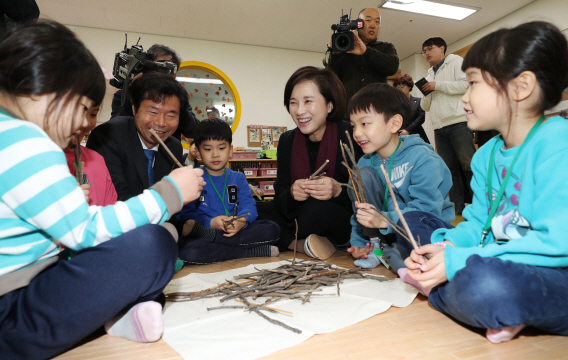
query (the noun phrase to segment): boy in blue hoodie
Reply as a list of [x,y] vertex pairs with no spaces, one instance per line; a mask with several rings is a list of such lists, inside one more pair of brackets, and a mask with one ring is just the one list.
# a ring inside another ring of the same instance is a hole
[[[358,162],[369,203],[359,203],[353,191],[349,191],[350,198],[354,203],[354,214],[351,219],[352,229],[349,252],[356,258],[355,265],[367,268],[375,268],[380,262],[379,238],[383,238],[384,254],[390,256],[390,264],[395,271],[404,267],[403,261],[412,251],[412,245],[397,233],[386,221],[372,214],[380,211],[395,223],[401,225],[380,166],[383,164],[389,175],[398,204],[415,239],[428,240],[433,231],[441,227],[453,228],[449,223],[455,218],[454,205],[449,201],[448,192],[452,185],[451,174],[444,162],[434,151],[430,144],[425,143],[418,135],[399,136],[399,132],[411,114],[410,103],[402,91],[386,84],[371,84],[362,89],[351,98],[348,109],[353,130],[353,137],[365,154]],[[398,247],[392,244],[395,240],[395,233]]]
[[266,220],[255,221],[257,217],[256,205],[244,175],[225,167],[232,155],[232,134],[230,126],[224,121],[216,118],[200,121],[195,130],[195,143],[203,163],[205,185],[200,198],[184,206],[176,216],[178,221],[183,224],[182,236],[178,242],[179,258],[187,263],[200,264],[211,263],[246,257],[278,256],[278,248],[272,245],[276,243],[280,236],[280,229],[276,223]]

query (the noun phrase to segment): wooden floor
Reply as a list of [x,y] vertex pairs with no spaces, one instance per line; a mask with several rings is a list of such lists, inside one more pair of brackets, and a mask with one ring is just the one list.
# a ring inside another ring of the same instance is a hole
[[[495,345],[490,343],[484,338],[484,331],[464,328],[430,307],[425,297],[419,295],[410,306],[403,308],[392,308],[385,312],[357,324],[329,334],[317,335],[298,345],[272,354],[262,359],[268,360],[315,359],[480,359],[568,359],[568,338],[548,335],[529,329],[523,331],[519,337],[507,343]],[[162,340],[152,344],[141,344],[105,335],[99,335],[81,345],[55,358],[59,360],[98,359],[134,360],[181,359],[179,355]],[[228,262],[204,266],[189,266],[184,268],[177,274],[176,278],[184,276],[192,272],[205,273],[221,271],[244,266],[253,263],[263,263],[282,260],[278,258],[256,258],[233,260]],[[353,260],[349,253],[338,252],[326,262],[353,269]],[[373,273],[394,277],[394,274],[383,267],[378,267]],[[281,254],[286,258],[292,258],[292,252]]]

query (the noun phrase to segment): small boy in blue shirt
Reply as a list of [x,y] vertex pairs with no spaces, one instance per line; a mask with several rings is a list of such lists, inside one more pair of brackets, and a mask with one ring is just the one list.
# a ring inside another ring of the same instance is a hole
[[440,227],[453,228],[449,223],[455,218],[454,205],[449,201],[448,192],[452,185],[451,174],[443,160],[434,152],[433,148],[417,135],[399,136],[399,131],[412,113],[409,101],[402,91],[387,84],[372,84],[363,88],[351,98],[348,109],[354,138],[365,154],[358,163],[369,203],[359,203],[353,191],[349,188],[348,193],[354,204],[354,213],[352,219],[351,248],[347,249],[356,258],[355,265],[367,268],[374,268],[380,263],[379,236],[385,240],[384,255],[390,256],[390,264],[395,271],[405,267],[403,261],[413,249],[409,242],[396,233],[392,226],[372,213],[380,211],[393,222],[400,224],[399,218],[394,209],[394,203],[388,191],[386,181],[380,166],[384,166],[389,175],[398,204],[415,238],[427,242],[432,232]]
[[257,217],[257,209],[244,174],[225,168],[232,155],[232,134],[230,126],[224,121],[217,118],[211,118],[199,122],[194,131],[195,135],[194,141],[203,163],[205,185],[200,198],[184,206],[176,216],[178,221],[184,224],[181,237],[178,243],[179,258],[185,262],[196,264],[206,264],[240,258],[252,257],[278,256],[278,247],[272,245],[276,243],[280,236],[280,229],[276,223],[266,220],[255,221]]

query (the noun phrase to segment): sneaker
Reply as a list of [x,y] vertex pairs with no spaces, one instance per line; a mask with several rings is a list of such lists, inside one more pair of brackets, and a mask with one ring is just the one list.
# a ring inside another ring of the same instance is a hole
[[311,257],[321,260],[325,260],[329,258],[333,255],[336,250],[333,244],[325,237],[313,234],[306,238],[304,245],[304,249],[306,254]]

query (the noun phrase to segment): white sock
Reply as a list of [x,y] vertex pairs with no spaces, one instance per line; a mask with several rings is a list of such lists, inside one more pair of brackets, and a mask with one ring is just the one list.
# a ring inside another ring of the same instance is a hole
[[505,342],[512,340],[525,326],[523,323],[519,325],[514,327],[504,327],[501,329],[487,329],[486,336],[489,341],[496,344],[498,343]]
[[128,339],[137,342],[145,343],[158,341],[161,337],[163,330],[162,308],[159,303],[153,301],[149,301],[138,304],[134,306],[124,314],[120,314],[108,321],[105,325],[105,330],[109,335]]
[[365,259],[359,259],[354,261],[354,265],[362,268],[366,268],[370,269],[376,267],[381,263],[377,256],[374,252],[370,252],[367,256],[369,256]]
[[274,246],[272,246],[270,247],[271,253],[271,257],[275,257],[279,255],[279,251],[278,247]]

